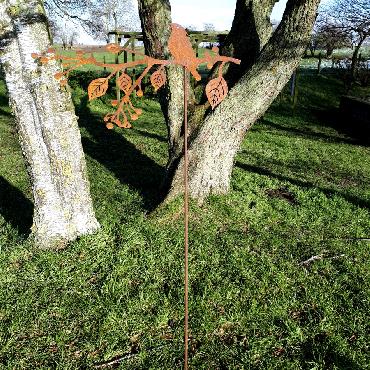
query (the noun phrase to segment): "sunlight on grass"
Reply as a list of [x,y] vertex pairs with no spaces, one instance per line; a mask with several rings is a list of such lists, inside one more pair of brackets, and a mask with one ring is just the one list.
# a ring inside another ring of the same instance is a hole
[[[190,366],[197,369],[365,369],[370,361],[368,349],[369,276],[368,243],[352,239],[370,237],[370,149],[341,126],[337,108],[344,85],[334,77],[303,74],[299,77],[298,105],[293,109],[285,91],[247,136],[237,157],[232,179],[232,191],[227,196],[211,196],[202,207],[191,203],[190,236]],[[132,130],[106,130],[102,119],[114,95],[89,103],[86,94],[86,78],[95,75],[75,73],[71,81],[88,167],[94,206],[103,230],[92,236],[83,237],[59,253],[36,250],[26,238],[32,215],[31,191],[2,82],[0,88],[0,362],[3,369],[81,369],[114,357],[129,354],[121,369],[181,369],[183,317],[183,248],[182,199],[177,199],[166,206],[151,212],[156,204],[167,158],[166,129],[160,107],[155,97],[134,101],[145,112]],[[299,263],[315,255],[326,256],[306,268]]]

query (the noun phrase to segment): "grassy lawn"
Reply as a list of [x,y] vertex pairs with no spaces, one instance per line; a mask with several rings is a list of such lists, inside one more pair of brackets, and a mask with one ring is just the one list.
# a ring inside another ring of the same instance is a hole
[[[93,54],[94,58],[101,63],[107,63],[116,64],[116,55],[112,53],[108,52],[98,52]],[[90,65],[84,65],[79,68],[79,70],[84,71],[92,71],[103,70],[103,68],[98,66]],[[63,55],[68,57],[76,55],[74,50],[64,50],[58,46],[59,53]],[[118,63],[124,63],[124,53],[119,54]],[[132,53],[127,53],[127,61],[129,62],[133,61]],[[137,48],[136,51],[140,53],[144,52],[144,48]],[[136,56],[136,61],[142,58],[141,56]],[[105,48],[104,44],[102,47]],[[75,49],[78,50],[78,48]]]
[[[369,243],[355,238],[370,238],[370,148],[363,136],[358,138],[342,124],[337,109],[344,85],[333,76],[300,74],[298,103],[293,110],[286,91],[248,134],[237,157],[232,178],[232,191],[226,196],[211,196],[201,208],[191,203],[190,236],[190,369],[368,369],[370,320]],[[183,245],[182,202],[179,198],[166,207],[153,211],[167,158],[166,131],[159,105],[152,97],[135,102],[145,111],[132,130],[106,130],[101,118],[109,109],[109,97],[89,103],[81,82],[81,74],[75,74],[71,82],[87,161],[95,210],[103,229],[95,235],[82,238],[58,253],[36,250],[26,238],[32,219],[32,197],[5,92],[4,83],[0,84],[0,369],[91,369],[95,364],[124,355],[120,369],[181,369],[183,353]],[[299,263],[315,255],[324,256],[305,267]]]

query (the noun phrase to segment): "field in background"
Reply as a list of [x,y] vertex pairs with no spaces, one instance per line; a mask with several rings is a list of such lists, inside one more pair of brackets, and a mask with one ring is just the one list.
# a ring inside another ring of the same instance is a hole
[[[294,109],[286,90],[248,134],[238,155],[232,177],[232,191],[226,196],[211,196],[202,207],[191,204],[190,235],[190,366],[196,369],[366,369],[370,363],[368,334],[370,304],[369,243],[358,238],[370,238],[370,149],[366,136],[352,132],[352,122],[343,122],[337,109],[344,86],[336,77],[306,72],[298,76],[299,96]],[[37,250],[25,239],[32,220],[32,205],[30,187],[3,85],[0,81],[0,365],[4,369],[81,369],[123,355],[121,369],[181,369],[183,317],[183,252],[182,199],[177,199],[168,206],[151,212],[158,201],[158,192],[167,158],[166,129],[161,111],[154,97],[135,101],[145,111],[132,130],[106,130],[102,118],[111,108],[109,102],[113,95],[89,103],[86,93],[86,78],[95,74],[74,73],[71,84],[85,150],[94,205],[102,230],[93,236],[83,237],[59,253]],[[323,257],[306,266],[301,263],[312,256]]]

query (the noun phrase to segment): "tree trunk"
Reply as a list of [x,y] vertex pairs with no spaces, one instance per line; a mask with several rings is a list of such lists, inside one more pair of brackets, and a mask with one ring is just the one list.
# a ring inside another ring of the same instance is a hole
[[320,75],[321,71],[322,58],[322,54],[320,51],[318,58],[317,74],[318,75]]
[[[281,23],[271,38],[271,26],[269,18],[275,0],[254,1],[238,0],[233,26],[225,44],[221,49],[223,53],[242,58],[242,68],[234,71],[230,68],[228,75],[229,86],[235,85],[230,91],[229,95],[214,112],[209,112],[207,103],[188,110],[191,112],[189,133],[190,138],[189,153],[189,183],[191,196],[201,200],[211,193],[225,193],[229,190],[231,173],[235,155],[247,131],[252,125],[266,110],[288,81],[292,73],[298,66],[302,55],[308,43],[315,18],[319,0],[289,0]],[[183,169],[181,128],[183,119],[182,110],[182,79],[179,75],[173,83],[177,89],[172,91],[171,80],[167,92],[174,93],[167,102],[173,102],[172,109],[163,109],[169,129],[170,137],[176,137],[177,146],[170,150],[170,157],[168,169],[169,181],[169,199],[183,191]],[[142,22],[146,51],[155,56],[153,50],[159,50],[162,56],[167,56],[166,44],[169,36],[170,8],[167,0],[139,0],[139,11]],[[162,13],[156,12],[160,8]]]
[[330,58],[332,55],[334,51],[334,47],[332,46],[327,46],[326,51],[326,58]]
[[[289,0],[281,23],[262,51],[254,64],[242,77],[230,91],[229,95],[214,111],[207,115],[202,125],[191,138],[189,152],[189,184],[191,196],[201,201],[211,193],[220,194],[228,192],[230,187],[230,180],[235,156],[246,133],[257,119],[261,117],[288,81],[293,71],[297,68],[309,40],[312,27],[315,20],[319,0]],[[169,199],[183,191],[183,159],[181,158],[174,174],[170,188]]]
[[352,84],[354,82],[356,77],[356,73],[358,61],[359,52],[365,38],[363,40],[362,38],[358,44],[359,45],[355,45],[354,50],[352,57],[350,72],[350,78]]
[[[229,81],[229,86],[255,61],[260,51],[271,36],[272,28],[269,17],[276,0],[265,0],[259,1],[237,0],[235,15],[231,31],[221,48],[222,54],[242,58],[242,67],[230,68],[229,72],[225,77]],[[166,187],[170,182],[182,151],[183,141],[182,133],[183,117],[183,73],[181,67],[171,65],[167,70],[167,83],[166,88],[159,91],[159,96],[168,131],[168,137],[169,159],[167,165],[167,177],[164,182]],[[171,8],[168,0],[138,0],[139,11],[144,37],[145,50],[148,55],[158,58],[169,58],[169,51],[167,45],[171,21]],[[199,123],[203,121],[206,113],[207,105],[201,104],[196,106],[194,91],[189,85],[189,128],[190,132],[195,132]]]
[[253,65],[262,49],[268,41],[272,33],[272,25],[270,21],[270,16],[273,8],[277,0],[237,0],[236,5],[235,14],[230,32],[229,33],[220,49],[221,54],[240,59],[241,65],[230,64],[225,77],[231,86]]
[[[171,26],[171,8],[168,0],[139,0],[138,3],[141,22],[144,35],[144,43],[146,54],[155,58],[168,59],[169,57],[168,41],[170,34]],[[173,66],[166,67],[167,81],[165,88],[158,91],[161,106],[166,122],[168,133],[168,140],[169,158],[173,158],[181,146],[181,132],[184,112],[183,103],[182,68],[179,66]]]
[[50,45],[45,14],[38,0],[0,0],[0,37],[0,60],[5,72],[5,78],[23,153],[25,157],[31,181],[34,200],[34,214],[32,230],[38,245],[44,248],[58,248],[81,235],[94,232],[99,226],[94,214],[90,195],[85,162],[77,120],[69,92],[60,86],[54,75],[61,70],[56,62],[44,66],[40,65],[31,57],[31,53],[40,53],[48,49]]

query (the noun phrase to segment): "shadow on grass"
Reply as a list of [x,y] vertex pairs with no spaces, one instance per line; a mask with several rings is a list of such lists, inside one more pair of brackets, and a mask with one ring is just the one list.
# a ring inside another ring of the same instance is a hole
[[[149,212],[153,210],[162,200],[162,195],[160,191],[165,171],[164,167],[159,165],[139,150],[121,134],[119,134],[113,130],[107,130],[104,124],[102,117],[94,115],[90,110],[87,104],[88,99],[85,95],[81,100],[81,105],[76,108],[79,119],[80,126],[85,128],[93,138],[92,140],[83,136],[82,141],[84,152],[102,164],[118,178],[122,184],[126,184],[139,192],[142,197],[144,209]],[[157,135],[141,132],[141,134],[158,139]]]
[[0,115],[4,116],[8,116],[9,117],[13,115],[11,113],[6,111],[1,108],[0,109]]
[[0,175],[0,213],[5,219],[8,222],[23,235],[28,236],[30,233],[30,229],[32,224],[33,208],[33,203],[28,199],[24,196],[22,192],[12,185],[4,178]]
[[345,113],[341,112],[339,108],[334,108],[330,110],[326,109],[327,110],[312,109],[312,114],[316,117],[318,121],[327,123],[327,125],[333,128],[339,132],[351,138],[353,141],[352,143],[357,145],[368,146],[370,145],[370,126],[360,125],[356,122],[347,117]]
[[263,119],[262,123],[266,125],[267,127],[271,127],[276,130],[283,131],[289,134],[315,140],[317,139],[329,142],[339,143],[354,144],[358,144],[355,139],[329,135],[323,133],[317,132],[307,129],[299,129],[292,127],[287,127],[273,122],[269,120]]
[[237,161],[235,165],[241,169],[251,172],[277,179],[281,181],[287,181],[293,184],[301,187],[306,189],[315,188],[323,192],[326,196],[330,197],[334,195],[338,195],[354,205],[359,207],[364,208],[370,209],[370,203],[367,201],[360,198],[349,195],[334,189],[329,188],[319,187],[314,184],[310,182],[307,182],[275,173],[263,168],[252,165],[247,164]]
[[334,366],[339,369],[348,370],[359,370],[361,369],[357,363],[347,356],[339,354],[334,344],[330,343],[325,333],[320,333],[302,343],[300,347],[301,347],[302,361],[303,369],[307,370],[312,369],[312,363],[319,358],[323,360],[328,369]]
[[163,142],[167,142],[167,140],[163,137],[157,134],[145,131],[146,130],[142,130],[135,128],[133,128],[133,130],[142,136],[150,138]]
[[[339,77],[338,72],[332,73],[323,73],[318,76],[314,70],[308,70],[303,68],[304,74],[299,74],[298,91],[298,105],[293,109],[290,104],[276,104],[270,107],[270,111],[280,115],[284,115],[300,117],[305,121],[309,117],[309,121],[319,127],[331,127],[339,133],[348,137],[342,137],[320,133],[295,128],[280,126],[268,121],[268,124],[275,127],[297,135],[303,135],[309,138],[317,139],[321,139],[333,142],[344,143],[366,146],[370,146],[370,126],[365,127],[364,125],[361,127],[338,108],[341,95],[345,94],[345,88],[343,83]],[[289,93],[285,90],[285,94]]]
[[7,96],[5,95],[0,94],[0,115],[7,116],[11,116],[12,114],[10,112],[3,109],[5,107],[9,107],[9,100]]

